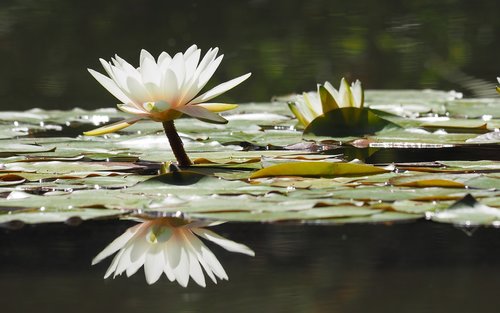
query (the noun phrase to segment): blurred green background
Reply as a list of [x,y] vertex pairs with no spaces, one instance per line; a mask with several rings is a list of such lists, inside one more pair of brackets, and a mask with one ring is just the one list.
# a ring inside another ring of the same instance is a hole
[[216,84],[250,71],[252,78],[218,99],[237,102],[269,101],[272,96],[314,89],[316,84],[330,79],[336,86],[342,76],[361,80],[367,89],[416,89],[427,88],[460,90],[468,96],[494,96],[495,79],[500,73],[497,57],[500,49],[500,1],[485,0],[401,1],[276,0],[218,1],[196,1],[114,0],[109,1],[19,0],[0,2],[0,110],[18,110],[36,107],[68,109],[76,106],[84,108],[111,107],[118,102],[87,73],[86,67],[102,71],[98,58],[110,59],[115,53],[137,66],[140,49],[145,48],[155,55],[164,50],[174,54],[195,43],[205,51],[210,47],[219,46],[225,58],[211,83]]

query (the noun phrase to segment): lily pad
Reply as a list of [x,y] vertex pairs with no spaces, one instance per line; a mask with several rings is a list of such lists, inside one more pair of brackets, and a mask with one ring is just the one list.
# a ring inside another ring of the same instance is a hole
[[362,109],[350,107],[331,110],[316,118],[308,125],[304,131],[304,135],[312,134],[318,136],[343,137],[352,136],[362,136],[375,133],[384,129],[391,128],[399,128],[399,126],[387,120],[380,117],[369,109],[364,108]]
[[432,212],[428,214],[429,218],[436,222],[449,223],[466,226],[489,225],[500,226],[500,209],[490,207],[480,203],[472,195],[467,195],[455,203],[445,210],[436,212]]
[[252,179],[271,176],[294,176],[317,177],[327,177],[350,176],[357,176],[370,175],[388,172],[390,170],[379,167],[364,164],[346,163],[316,162],[294,162],[292,163],[286,163],[274,165],[255,172],[249,177]]

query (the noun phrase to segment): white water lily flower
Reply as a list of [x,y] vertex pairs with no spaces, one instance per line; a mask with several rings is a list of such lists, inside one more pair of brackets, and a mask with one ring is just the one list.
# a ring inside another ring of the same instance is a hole
[[364,100],[364,95],[360,80],[357,80],[349,86],[346,80],[342,77],[340,84],[339,90],[335,89],[327,80],[323,85],[318,84],[316,92],[305,92],[301,95],[297,95],[288,103],[292,112],[297,118],[302,125],[306,126],[317,117],[329,111],[334,109],[352,107],[359,108],[363,108]]
[[212,76],[222,61],[223,55],[217,56],[218,48],[209,49],[200,62],[201,52],[196,45],[192,45],[184,53],[180,52],[172,56],[163,51],[156,60],[147,50],[141,50],[139,67],[135,67],[117,55],[109,62],[99,59],[108,76],[102,74],[91,69],[88,69],[95,79],[121,102],[117,107],[123,111],[138,116],[84,133],[88,135],[99,135],[119,130],[129,126],[142,119],[148,118],[158,122],[172,121],[184,114],[204,121],[218,123],[226,123],[227,121],[215,112],[219,112],[235,108],[235,104],[215,103],[206,102],[238,85],[249,77],[251,72],[218,85],[202,94],[198,95]]
[[[497,86],[496,89],[499,94],[500,92],[500,86]],[[500,77],[497,77],[497,80],[500,85]]]
[[125,272],[128,277],[134,274],[143,264],[147,284],[154,284],[164,272],[170,281],[177,281],[181,286],[187,287],[190,276],[199,286],[206,287],[205,279],[202,268],[214,283],[217,283],[216,277],[226,281],[228,277],[222,266],[215,256],[198,237],[208,240],[229,251],[255,256],[254,252],[246,246],[224,238],[209,230],[202,228],[220,224],[223,222],[209,222],[197,221],[189,223],[177,218],[157,218],[157,219],[145,221],[128,229],[125,233],[118,237],[93,259],[92,266],[118,251],[103,278],[107,278],[114,273],[113,278]]

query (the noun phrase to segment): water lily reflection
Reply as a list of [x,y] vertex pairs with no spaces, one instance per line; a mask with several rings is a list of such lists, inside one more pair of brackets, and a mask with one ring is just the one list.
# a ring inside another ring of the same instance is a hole
[[303,126],[308,126],[313,119],[327,112],[335,109],[352,107],[359,108],[363,108],[364,100],[364,95],[360,80],[357,80],[350,85],[348,83],[343,77],[341,80],[339,90],[335,89],[328,81],[322,85],[318,83],[316,92],[305,92],[301,95],[297,95],[289,101],[289,108]]
[[229,251],[254,256],[254,252],[246,246],[224,238],[205,228],[223,223],[200,221],[189,222],[176,218],[159,218],[145,221],[128,229],[125,233],[118,237],[92,260],[93,265],[117,252],[104,277],[120,275],[125,272],[128,277],[136,273],[143,264],[147,284],[154,284],[164,272],[170,281],[177,281],[181,286],[186,287],[190,277],[199,285],[205,287],[206,283],[202,268],[214,283],[218,283],[216,278],[228,280],[226,272],[215,256],[198,237],[208,240]]

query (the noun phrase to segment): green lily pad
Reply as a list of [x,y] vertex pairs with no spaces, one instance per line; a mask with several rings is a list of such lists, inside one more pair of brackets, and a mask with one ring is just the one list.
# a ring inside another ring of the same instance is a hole
[[20,221],[27,224],[46,223],[61,222],[65,222],[71,219],[86,220],[91,219],[116,217],[123,214],[121,210],[103,209],[81,208],[70,210],[50,210],[45,208],[42,210],[25,210],[21,212],[17,211],[13,214],[0,214],[0,224],[2,224],[16,221]]
[[391,128],[399,128],[399,126],[389,121],[378,116],[369,109],[364,108],[362,109],[349,107],[331,110],[317,117],[308,125],[304,131],[304,135],[312,134],[318,136],[343,137],[352,136],[362,136],[375,133],[384,129]]
[[390,171],[383,168],[365,164],[345,163],[317,162],[295,162],[293,163],[287,163],[275,165],[254,172],[250,177],[252,179],[271,176],[295,176],[318,177],[356,176],[371,175],[388,172]]

